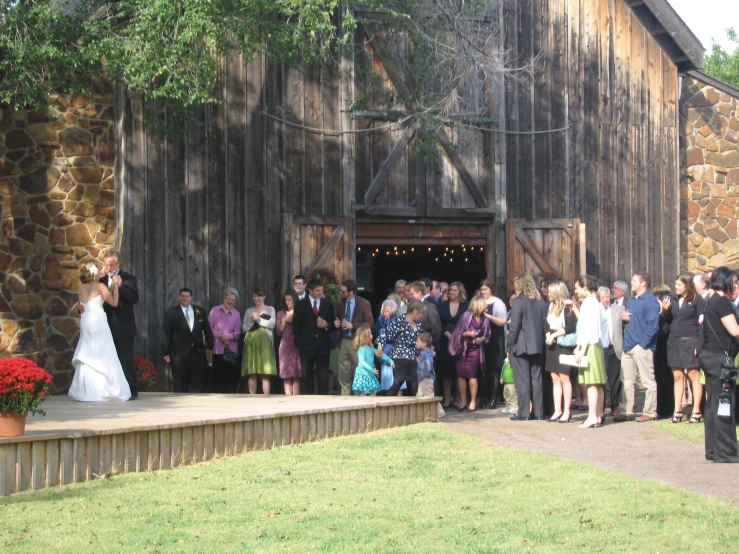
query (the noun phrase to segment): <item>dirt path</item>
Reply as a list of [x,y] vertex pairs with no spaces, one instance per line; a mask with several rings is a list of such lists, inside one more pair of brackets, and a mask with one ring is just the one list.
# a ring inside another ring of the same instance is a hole
[[487,440],[497,446],[514,448],[552,455],[590,464],[611,471],[641,477],[716,498],[732,507],[739,508],[739,464],[715,464],[704,459],[704,445],[674,437],[647,423],[610,423],[598,429],[579,429],[578,424],[585,419],[584,413],[568,424],[561,424],[538,421],[523,422],[513,421],[499,410],[484,410],[473,414],[462,414],[451,410],[441,421],[451,429]]

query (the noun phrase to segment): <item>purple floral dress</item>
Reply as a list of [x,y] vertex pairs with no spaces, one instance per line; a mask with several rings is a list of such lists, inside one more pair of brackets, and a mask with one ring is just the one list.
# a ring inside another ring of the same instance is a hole
[[279,331],[282,321],[288,316],[286,311],[277,312],[276,331],[281,337],[279,348],[279,378],[286,379],[301,378],[302,374],[302,369],[300,355],[294,341],[294,335],[291,321],[287,322],[282,332]]

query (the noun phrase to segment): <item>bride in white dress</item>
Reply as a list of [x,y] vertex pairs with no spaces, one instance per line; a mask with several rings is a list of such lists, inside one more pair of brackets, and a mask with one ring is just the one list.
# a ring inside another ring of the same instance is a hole
[[75,372],[69,395],[77,401],[90,401],[128,400],[132,395],[118,358],[103,306],[104,301],[114,307],[118,305],[119,295],[120,277],[116,276],[110,290],[97,280],[99,271],[95,263],[87,262],[80,267],[80,277],[79,300],[83,307],[80,323],[80,338],[72,362]]

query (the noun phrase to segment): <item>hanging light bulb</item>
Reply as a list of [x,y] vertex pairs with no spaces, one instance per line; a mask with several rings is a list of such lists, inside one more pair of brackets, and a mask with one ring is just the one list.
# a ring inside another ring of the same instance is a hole
[[406,255],[407,251],[406,253],[406,250],[403,250],[402,253],[404,255]]
[[430,251],[432,250],[430,246],[428,249],[428,252],[432,252]]
[[376,255],[376,254],[374,251],[372,254],[372,257],[375,257]]
[[414,252],[414,247],[412,247],[411,250],[411,252]]
[[448,260],[451,262],[453,262],[453,259],[451,258]]
[[446,252],[442,254],[444,255],[442,256],[447,257],[447,253]]
[[394,250],[397,251],[398,250],[397,246],[394,246]]
[[453,248],[450,253],[453,254],[454,252]]
[[438,262],[439,260],[438,256],[436,259],[435,257],[435,261]]
[[480,251],[483,251],[483,247],[480,247]]
[[390,255],[390,252],[388,251],[386,251],[386,255]]
[[375,252],[379,252],[379,248],[376,248]]
[[444,249],[447,251],[450,249],[447,247]]
[[463,261],[468,262],[468,258],[464,258],[466,259]]
[[362,248],[361,250],[361,246],[360,248],[359,246],[357,250],[361,252]]
[[471,250],[474,251],[474,246],[471,246]]
[[395,254],[396,256],[400,254],[399,253],[396,249]]

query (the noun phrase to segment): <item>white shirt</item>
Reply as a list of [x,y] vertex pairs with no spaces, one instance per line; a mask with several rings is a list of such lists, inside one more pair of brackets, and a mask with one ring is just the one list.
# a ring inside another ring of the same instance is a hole
[[189,320],[189,326],[191,331],[192,331],[194,323],[194,311],[191,305],[187,307],[185,307],[181,305],[181,308],[185,316],[186,320]]
[[611,326],[612,321],[608,311],[600,302],[600,314],[601,336],[601,344],[604,349],[611,345],[612,339],[611,340],[612,335]]
[[311,305],[311,309],[313,309],[314,305],[317,306],[317,310],[320,310],[320,303],[321,299],[315,299],[312,297],[308,296]]
[[120,270],[119,268],[113,275],[108,275],[108,286],[109,288],[112,286],[113,282],[113,278],[119,274]]

